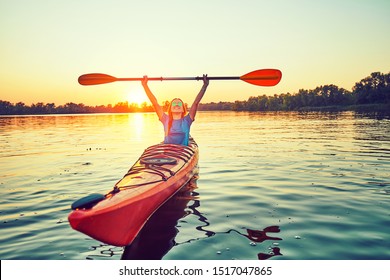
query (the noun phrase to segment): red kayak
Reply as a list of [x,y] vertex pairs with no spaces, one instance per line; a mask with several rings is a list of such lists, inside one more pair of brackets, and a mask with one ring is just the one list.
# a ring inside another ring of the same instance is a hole
[[107,244],[118,246],[127,246],[133,241],[151,215],[193,177],[196,172],[199,155],[196,143],[192,138],[188,146],[169,144],[159,144],[147,148],[141,156],[120,181],[115,185],[113,190],[106,195],[94,194],[81,199],[72,204],[72,211],[68,217],[71,227],[91,237]]

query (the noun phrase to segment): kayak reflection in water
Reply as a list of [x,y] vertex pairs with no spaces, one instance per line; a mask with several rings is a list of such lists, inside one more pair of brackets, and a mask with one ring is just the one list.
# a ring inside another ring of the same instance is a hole
[[195,116],[200,102],[204,95],[209,84],[209,80],[206,75],[203,75],[203,85],[200,91],[196,97],[188,113],[185,105],[183,101],[179,98],[174,98],[171,102],[168,109],[168,113],[165,113],[154,95],[151,91],[148,85],[148,77],[144,75],[144,79],[142,81],[142,85],[145,91],[157,114],[159,119],[163,123],[165,132],[164,143],[167,144],[177,144],[184,145],[188,146],[190,135],[190,128],[192,123],[195,119]]
[[135,239],[130,245],[125,247],[121,259],[126,260],[161,260],[177,243],[174,239],[179,232],[180,228],[179,221],[183,218],[190,214],[190,212],[188,204],[192,201],[198,201],[197,192],[196,193],[198,175],[194,175],[194,177],[181,189],[158,209],[150,218]]

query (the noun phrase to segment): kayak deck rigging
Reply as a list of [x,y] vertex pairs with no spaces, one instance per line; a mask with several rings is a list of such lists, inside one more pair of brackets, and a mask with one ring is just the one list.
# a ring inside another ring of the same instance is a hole
[[[176,164],[178,159],[187,163],[191,159],[195,152],[195,150],[189,146],[166,144],[157,144],[147,148],[136,163],[131,167],[121,180],[117,182],[113,190],[108,194],[113,194],[125,189],[133,188],[165,181],[172,177],[184,167],[182,165],[178,170],[174,171],[168,168],[161,166],[167,164]],[[146,173],[153,174],[161,177],[161,179],[139,183],[132,183],[119,186],[120,182],[124,179],[129,176],[136,178],[138,174],[143,174]],[[190,141],[196,145],[195,141],[191,138]]]

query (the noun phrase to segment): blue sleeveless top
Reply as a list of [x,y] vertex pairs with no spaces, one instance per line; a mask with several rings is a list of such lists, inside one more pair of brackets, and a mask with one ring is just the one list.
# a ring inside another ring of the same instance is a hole
[[169,134],[167,135],[168,126],[169,120],[169,116],[165,113],[164,113],[161,120],[159,120],[163,123],[164,127],[165,136],[164,141],[165,144],[177,144],[184,145],[188,146],[190,134],[190,127],[193,121],[189,115],[188,113],[184,118],[177,120],[173,120],[171,128]]

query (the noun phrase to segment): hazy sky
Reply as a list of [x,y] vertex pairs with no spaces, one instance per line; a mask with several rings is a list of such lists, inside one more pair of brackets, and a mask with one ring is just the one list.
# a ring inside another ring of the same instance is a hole
[[[197,76],[206,73],[210,76],[239,76],[251,71],[264,68],[279,68],[284,74],[279,85],[271,88],[254,86],[241,81],[212,81],[202,102],[246,100],[251,96],[298,92],[299,88],[311,89],[321,85],[332,84],[350,90],[356,82],[376,71],[388,73],[390,69],[390,0],[328,0],[324,1],[256,0],[199,0],[195,1],[173,0],[156,1],[108,0],[0,0],[0,100],[30,104],[38,102],[62,104],[68,102],[83,103],[89,105],[104,105],[134,98],[145,97],[139,82],[119,83],[85,87],[77,83],[78,76],[85,73],[100,72],[119,77],[164,76]],[[202,85],[199,81],[166,81],[162,82],[150,82],[150,87],[160,101],[181,97],[190,104]]]

